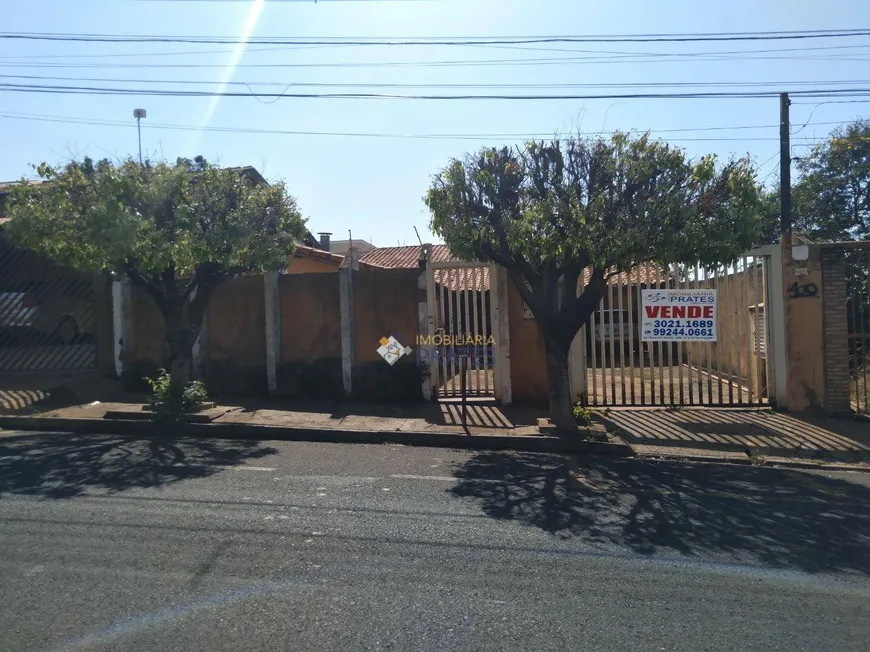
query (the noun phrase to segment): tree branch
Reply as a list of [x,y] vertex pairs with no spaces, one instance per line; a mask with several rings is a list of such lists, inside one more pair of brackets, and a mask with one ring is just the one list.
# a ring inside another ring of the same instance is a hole
[[162,313],[166,301],[166,297],[159,287],[145,277],[133,266],[129,264],[125,266],[125,271],[134,285],[141,288],[151,297]]

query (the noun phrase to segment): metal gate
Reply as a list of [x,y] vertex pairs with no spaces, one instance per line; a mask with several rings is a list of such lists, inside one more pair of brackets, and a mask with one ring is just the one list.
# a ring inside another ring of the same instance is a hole
[[494,361],[495,343],[492,317],[495,299],[492,289],[491,265],[458,262],[440,263],[429,262],[429,304],[434,327],[426,337],[431,339],[418,344],[426,352],[434,396],[441,398],[461,397],[464,385],[466,396],[495,397]]
[[94,295],[93,280],[89,277],[59,268],[30,251],[8,246],[3,242],[0,232],[0,373],[88,369],[96,364]]
[[[575,345],[584,347],[585,371],[579,385],[581,397],[593,406],[678,406],[689,405],[734,406],[764,405],[768,403],[768,328],[765,310],[769,262],[765,256],[746,254],[731,264],[708,269],[695,264],[656,265],[651,263],[640,265],[629,273],[614,274],[609,280],[599,308],[581,330]],[[717,296],[716,342],[657,342],[641,341],[641,293],[642,289],[715,289]]]

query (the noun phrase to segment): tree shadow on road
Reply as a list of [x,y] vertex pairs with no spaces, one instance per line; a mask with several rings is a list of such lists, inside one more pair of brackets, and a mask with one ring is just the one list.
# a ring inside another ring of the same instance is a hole
[[517,521],[603,549],[616,543],[643,554],[707,555],[743,563],[759,562],[809,571],[856,571],[870,574],[870,489],[842,480],[788,470],[732,466],[589,458],[582,461],[575,481],[570,482],[565,458],[557,455],[483,452],[454,469],[460,483],[450,491],[456,496],[475,499],[491,518]]
[[69,498],[94,490],[122,491],[133,488],[157,487],[188,479],[208,477],[226,467],[275,453],[275,448],[266,447],[255,441],[159,437],[133,438],[105,435],[81,435],[51,434],[0,438],[0,498],[5,494],[23,494],[55,499]]

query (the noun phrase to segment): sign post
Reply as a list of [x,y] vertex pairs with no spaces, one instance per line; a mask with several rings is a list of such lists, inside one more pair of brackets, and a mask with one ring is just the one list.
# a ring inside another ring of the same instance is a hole
[[650,289],[641,291],[642,312],[641,331],[641,340],[649,342],[717,342],[717,291],[713,289]]

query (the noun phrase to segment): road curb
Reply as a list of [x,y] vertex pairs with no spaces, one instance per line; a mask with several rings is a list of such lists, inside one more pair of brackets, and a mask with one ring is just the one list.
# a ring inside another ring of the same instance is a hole
[[636,453],[635,458],[653,461],[659,460],[717,464],[723,464],[747,466],[754,466],[758,468],[787,468],[817,470],[846,471],[870,472],[870,467],[862,466],[857,463],[839,462],[829,462],[815,463],[796,460],[780,459],[771,460],[767,459],[760,464],[753,465],[749,459],[740,459],[725,457],[703,456],[695,456],[680,454]]
[[622,457],[634,456],[634,451],[625,443],[573,441],[557,437],[498,435],[471,435],[414,431],[383,431],[304,428],[255,424],[223,423],[182,423],[169,426],[156,424],[152,422],[127,420],[0,416],[0,429],[40,432],[61,431],[82,434],[133,436],[175,436],[212,438],[382,444],[386,443],[418,446],[482,450],[512,450],[531,452],[589,454]]

